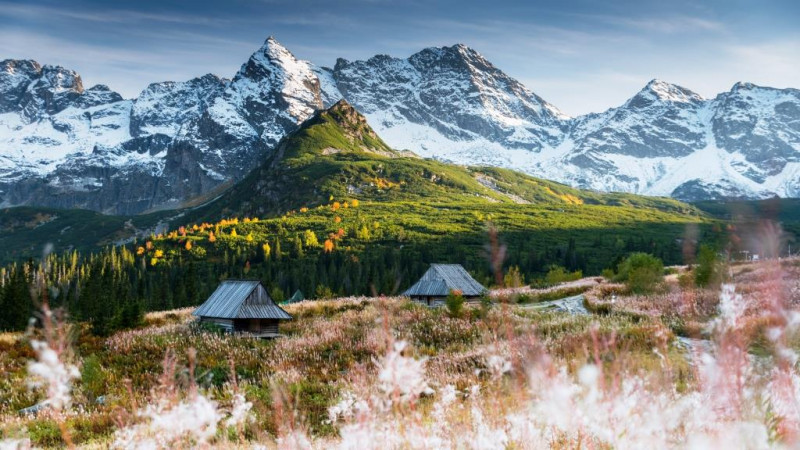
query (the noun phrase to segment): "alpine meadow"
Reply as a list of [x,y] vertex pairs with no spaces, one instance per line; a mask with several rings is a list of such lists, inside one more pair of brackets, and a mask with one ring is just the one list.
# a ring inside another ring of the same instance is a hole
[[[679,4],[610,2],[603,7],[576,2],[359,2],[139,2],[126,5],[84,0],[61,5],[35,0],[0,7],[0,92],[0,449],[64,448],[451,449],[800,448],[800,164],[800,90],[797,76],[797,6],[789,2]],[[700,87],[699,93],[664,80],[666,76]],[[231,70],[231,78],[198,71]],[[153,83],[148,77],[188,79]]]

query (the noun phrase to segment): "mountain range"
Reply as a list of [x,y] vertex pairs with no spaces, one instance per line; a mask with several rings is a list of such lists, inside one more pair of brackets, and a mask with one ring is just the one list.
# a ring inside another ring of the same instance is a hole
[[344,99],[362,113],[389,148],[408,150],[420,156],[466,165],[486,165],[510,168],[582,188],[672,197],[688,201],[727,198],[800,197],[800,90],[762,87],[743,82],[709,100],[687,89],[656,79],[622,105],[600,113],[571,118],[487,61],[481,54],[463,45],[425,49],[404,60],[380,54],[365,61],[338,60],[333,68],[319,67],[297,58],[273,38],[269,38],[229,80],[211,74],[183,82],[152,83],[136,99],[127,99],[103,85],[85,88],[77,72],[28,60],[0,61],[0,206],[29,205],[86,209],[115,214],[133,214],[200,203],[215,198],[273,154],[280,140],[322,109]]

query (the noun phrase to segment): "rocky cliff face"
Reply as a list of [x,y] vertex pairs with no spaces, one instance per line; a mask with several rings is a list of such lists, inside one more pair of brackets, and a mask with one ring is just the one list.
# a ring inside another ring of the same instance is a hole
[[478,53],[463,45],[426,49],[404,60],[380,54],[365,61],[339,60],[331,70],[297,59],[271,37],[257,50],[230,80],[209,75],[182,82],[151,83],[137,98],[127,100],[102,84],[84,90],[80,76],[72,70],[21,60],[0,61],[0,205],[34,205],[85,208],[119,214],[133,214],[156,208],[168,208],[210,193],[223,184],[239,180],[273,149],[279,140],[315,112],[344,98],[365,114],[373,128],[392,147],[462,164],[485,164],[509,167],[581,187],[677,197],[686,200],[727,197],[800,196],[800,90],[767,88],[742,83],[710,100],[681,87],[654,79],[623,105],[600,113],[570,118],[500,70]]

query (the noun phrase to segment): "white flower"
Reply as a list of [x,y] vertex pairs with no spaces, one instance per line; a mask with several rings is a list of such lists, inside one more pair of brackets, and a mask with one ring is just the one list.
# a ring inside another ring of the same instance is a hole
[[407,344],[403,341],[396,342],[393,349],[378,363],[379,367],[378,377],[382,391],[391,396],[398,395],[401,402],[412,401],[424,393],[433,393],[425,380],[424,369],[425,359],[417,360],[401,355]]
[[0,440],[0,450],[26,450],[32,448],[31,445],[30,440],[26,438],[27,439],[6,439]]
[[119,448],[134,448],[138,449],[161,448],[182,438],[190,439],[197,443],[205,442],[216,435],[218,424],[222,417],[218,411],[215,403],[202,395],[196,395],[192,400],[182,402],[170,407],[164,404],[148,405],[143,410],[139,412],[139,416],[145,419],[143,423],[118,431],[113,446]]
[[335,405],[328,408],[329,420],[331,423],[336,422],[339,418],[348,419],[360,413],[365,413],[369,411],[369,405],[363,400],[358,398],[351,392],[347,391],[342,394],[342,399]]
[[512,367],[511,362],[502,356],[495,354],[490,354],[486,359],[486,365],[493,378],[498,378],[507,373],[511,371]]
[[245,398],[240,392],[235,395],[230,417],[226,420],[225,424],[230,427],[233,426],[238,426],[244,424],[252,419],[250,412],[253,406],[252,402],[247,402]]
[[731,284],[723,284],[720,295],[719,312],[719,317],[712,322],[712,327],[718,328],[722,331],[736,330],[741,325],[741,321],[745,314],[747,305],[742,296],[735,292],[735,286]]
[[309,450],[313,448],[311,440],[304,432],[297,430],[292,430],[291,432],[277,439],[278,448],[288,450]]
[[60,360],[59,355],[47,342],[34,340],[30,343],[37,355],[37,360],[28,363],[29,384],[31,388],[45,387],[47,391],[47,398],[43,403],[57,410],[68,408],[71,403],[71,381],[80,377],[80,372],[74,365],[66,364]]

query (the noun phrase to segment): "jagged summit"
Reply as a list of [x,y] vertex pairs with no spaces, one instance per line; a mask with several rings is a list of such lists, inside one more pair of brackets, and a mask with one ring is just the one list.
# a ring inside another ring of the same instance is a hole
[[731,89],[731,92],[734,92],[744,90],[748,90],[756,88],[758,88],[759,87],[754,84],[749,82],[745,82],[739,81],[734,84]]
[[670,83],[657,79],[653,79],[635,96],[628,103],[632,105],[638,105],[637,100],[655,100],[678,103],[697,103],[705,100],[702,96],[690,90],[675,84]]
[[321,112],[330,115],[337,124],[343,127],[357,129],[366,126],[368,127],[366,118],[361,114],[349,103],[345,99],[341,99],[325,111]]

